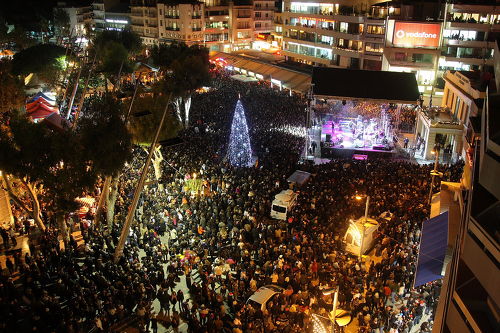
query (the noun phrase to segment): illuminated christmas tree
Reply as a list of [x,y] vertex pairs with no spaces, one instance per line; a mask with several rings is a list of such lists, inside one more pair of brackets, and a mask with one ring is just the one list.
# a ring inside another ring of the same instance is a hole
[[231,128],[228,152],[228,158],[231,165],[239,167],[248,167],[252,165],[252,154],[249,135],[248,132],[248,128],[244,112],[244,109],[240,100],[239,99],[236,105]]

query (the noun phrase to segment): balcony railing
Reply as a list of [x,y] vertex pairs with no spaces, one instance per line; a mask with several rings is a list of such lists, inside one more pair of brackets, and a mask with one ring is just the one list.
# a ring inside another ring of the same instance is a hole
[[165,27],[165,30],[170,31],[180,31],[180,28],[178,27]]
[[202,28],[200,27],[193,27],[192,30],[193,32],[198,31],[202,31]]

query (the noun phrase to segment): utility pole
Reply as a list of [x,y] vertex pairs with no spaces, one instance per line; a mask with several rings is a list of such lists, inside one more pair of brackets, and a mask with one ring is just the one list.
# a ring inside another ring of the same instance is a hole
[[123,254],[125,243],[128,237],[129,231],[135,216],[135,211],[141,194],[143,189],[145,180],[151,163],[153,154],[167,113],[169,104],[171,99],[172,93],[170,93],[164,110],[153,141],[151,144],[149,151],[148,156],[141,172],[140,178],[135,189],[133,199],[127,215],[125,223],[122,230],[118,244],[115,251],[114,258],[115,262],[117,262]]
[[366,228],[366,224],[368,221],[368,215],[370,199],[370,196],[366,196],[366,200],[365,211],[364,219],[362,227],[362,233],[361,238],[359,255],[359,259],[362,260],[362,258],[364,242]]
[[79,85],[79,81],[83,65],[80,65],[80,67],[77,75],[75,84],[70,100],[68,108],[68,112],[66,116],[66,119],[69,119],[71,114],[71,110],[73,105],[76,93]]
[[91,76],[94,66],[96,60],[97,52],[96,52],[93,59],[92,63],[89,69],[88,75],[87,75],[84,87],[78,106],[73,124],[73,128],[76,128],[76,124],[78,120],[81,111],[83,107],[84,101],[84,100],[88,87],[89,80]]
[[440,176],[443,174],[438,171],[439,158],[440,152],[440,147],[437,143],[431,153],[435,155],[435,159],[434,168],[431,172],[432,179],[431,182],[429,193],[428,203],[430,206],[432,199],[432,195],[435,179],[436,176]]

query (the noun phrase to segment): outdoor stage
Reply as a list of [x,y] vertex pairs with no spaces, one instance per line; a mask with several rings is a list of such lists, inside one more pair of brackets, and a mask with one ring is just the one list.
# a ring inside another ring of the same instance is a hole
[[323,121],[321,131],[321,157],[352,157],[361,159],[368,158],[390,158],[394,152],[394,148],[392,136],[392,132],[389,125],[390,123],[387,116],[383,114],[380,119],[363,119],[360,115],[356,118],[349,118],[345,117],[332,120]]

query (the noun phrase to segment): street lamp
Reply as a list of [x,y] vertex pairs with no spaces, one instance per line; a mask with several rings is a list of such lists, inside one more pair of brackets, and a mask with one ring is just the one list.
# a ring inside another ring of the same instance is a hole
[[366,199],[364,221],[362,225],[362,232],[360,246],[359,255],[359,259],[362,260],[362,258],[365,234],[366,226],[367,221],[368,223],[368,213],[369,209],[370,197],[369,195],[363,196],[356,194],[355,199],[359,201],[363,199],[364,196]]
[[431,184],[429,192],[429,195],[428,202],[430,206],[432,199],[432,194],[435,178],[437,176],[442,176],[442,173],[438,171],[439,158],[440,152],[440,145],[436,144],[431,152],[431,154],[435,155],[435,159],[434,168],[430,173],[432,177]]
[[334,293],[334,298],[332,306],[333,307],[331,316],[329,316],[331,321],[332,328],[332,332],[335,332],[336,318],[337,306],[339,290],[339,289],[338,285],[336,288],[331,288],[323,290],[322,294],[326,296]]

